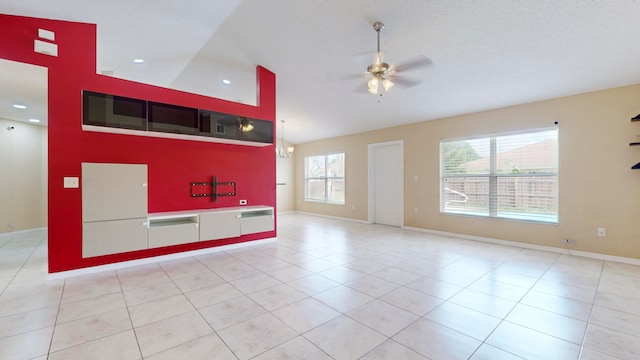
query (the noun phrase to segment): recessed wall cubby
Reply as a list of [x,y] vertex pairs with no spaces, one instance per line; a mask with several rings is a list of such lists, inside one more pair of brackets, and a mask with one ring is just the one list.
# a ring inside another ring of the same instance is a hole
[[171,137],[162,134],[173,134],[185,136],[191,136],[192,140],[239,143],[254,146],[264,146],[273,144],[274,138],[273,121],[250,118],[206,110],[100,93],[83,90],[83,130],[120,133],[124,130],[144,132],[138,135],[165,137]]

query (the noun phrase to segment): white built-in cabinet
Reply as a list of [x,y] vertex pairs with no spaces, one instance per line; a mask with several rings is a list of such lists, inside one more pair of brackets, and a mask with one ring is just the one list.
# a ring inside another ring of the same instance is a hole
[[147,175],[147,164],[126,164],[82,163],[82,192],[83,226],[82,253],[84,258],[103,255],[203,241],[232,238],[243,235],[274,230],[274,208],[269,206],[246,206],[212,209],[148,214]]
[[240,221],[238,217],[238,213],[234,211],[221,211],[217,212],[207,212],[200,215],[201,226],[200,227],[200,236],[202,240],[209,239],[214,240],[240,236],[241,232],[240,225]]
[[148,243],[148,247],[152,248],[175,245],[195,242],[199,241],[199,227],[197,214],[188,214],[176,216],[158,216],[154,218],[149,217]]
[[140,164],[82,163],[82,202],[83,232],[82,251],[83,257],[90,257],[137,250],[147,248],[147,199],[147,165]]
[[249,234],[270,231],[274,230],[274,224],[273,207],[261,206],[244,206],[240,207],[232,207],[200,212],[200,240],[202,241],[229,238]]

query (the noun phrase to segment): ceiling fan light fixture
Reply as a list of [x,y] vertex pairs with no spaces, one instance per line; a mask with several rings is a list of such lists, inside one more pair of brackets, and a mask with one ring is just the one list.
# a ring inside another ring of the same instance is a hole
[[388,92],[392,87],[393,89],[394,84],[393,82],[387,79],[383,79],[382,82],[382,84],[385,90],[386,91]]
[[377,94],[378,90],[378,86],[379,82],[376,76],[368,82],[368,91],[373,94]]

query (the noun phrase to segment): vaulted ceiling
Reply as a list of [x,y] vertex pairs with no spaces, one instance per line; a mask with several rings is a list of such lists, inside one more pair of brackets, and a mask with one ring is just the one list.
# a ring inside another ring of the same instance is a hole
[[[255,65],[263,65],[277,75],[277,120],[286,119],[286,140],[298,143],[598,90],[640,83],[640,21],[640,3],[632,0],[538,0],[492,0],[482,1],[460,0],[198,0],[110,1],[84,0],[13,0],[0,2],[0,13],[94,23],[98,25],[98,72],[113,72],[113,76],[255,105]],[[398,85],[382,96],[368,94],[364,74],[376,48],[376,33],[371,24],[380,20],[386,25],[380,34],[384,60],[392,65],[427,56],[433,65],[400,74],[419,84],[405,89]],[[20,97],[15,92],[8,94],[6,82],[17,78],[2,68],[0,117],[12,117],[2,112],[5,103]],[[142,64],[133,63],[134,58],[145,59]],[[223,79],[231,80],[231,85],[222,84]]]

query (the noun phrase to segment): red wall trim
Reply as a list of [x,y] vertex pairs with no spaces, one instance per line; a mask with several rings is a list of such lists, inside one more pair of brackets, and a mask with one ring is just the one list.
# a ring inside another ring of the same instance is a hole
[[[63,176],[81,177],[81,162],[132,163],[148,163],[149,201],[149,212],[158,212],[238,206],[238,199],[247,199],[250,205],[267,205],[275,207],[275,165],[274,146],[257,147],[105,133],[83,132],[81,128],[82,89],[228,113],[275,121],[276,76],[264,67],[257,66],[257,106],[253,106],[115,78],[96,74],[96,25],[0,14],[0,22],[7,31],[0,32],[0,58],[48,67],[49,137],[48,219],[49,229],[49,272],[58,272],[105,264],[272,237],[276,235],[275,231],[212,242],[204,242],[83,259],[82,255],[82,210],[81,189],[63,189]],[[220,181],[237,181],[237,197],[221,197],[215,204],[208,198],[193,198],[189,196],[189,183],[195,181],[208,181],[212,175],[217,175]],[[58,58],[35,53],[32,46],[39,27],[55,32],[59,51]]]

